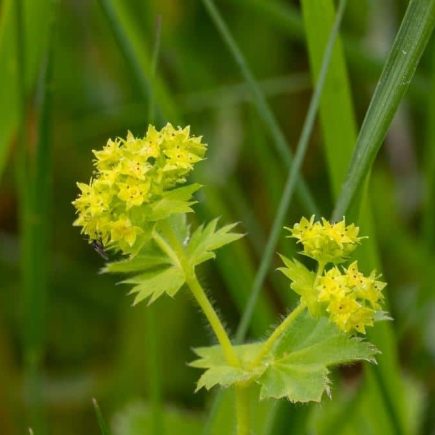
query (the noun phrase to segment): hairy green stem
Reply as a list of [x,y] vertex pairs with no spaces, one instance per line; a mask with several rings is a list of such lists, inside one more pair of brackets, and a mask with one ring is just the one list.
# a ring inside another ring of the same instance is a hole
[[271,350],[279,338],[287,331],[290,326],[305,309],[306,307],[305,303],[300,303],[281,323],[273,332],[266,341],[260,350],[256,358],[252,361],[251,366],[253,368],[257,367]]
[[190,289],[195,299],[201,308],[209,323],[218,341],[221,346],[226,359],[229,364],[236,367],[241,365],[233,347],[233,346],[223,325],[197,278],[194,267],[190,265],[185,254],[184,249],[169,223],[163,221],[160,225],[164,238],[155,231],[154,238],[156,241],[169,256],[174,260],[176,265],[182,269],[185,275],[186,283]]
[[203,311],[213,330],[223,350],[226,359],[229,364],[233,366],[239,366],[240,364],[239,360],[235,352],[232,344],[217,314],[209,300],[205,292],[199,282],[194,271],[189,271],[186,274],[186,282],[199,305]]
[[249,399],[248,390],[246,386],[239,386],[239,385],[235,387],[236,401],[237,430],[237,435],[249,435]]

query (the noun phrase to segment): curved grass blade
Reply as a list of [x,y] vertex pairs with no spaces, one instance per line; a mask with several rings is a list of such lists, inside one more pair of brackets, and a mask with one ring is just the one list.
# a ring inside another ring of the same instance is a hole
[[[223,18],[212,0],[202,0],[205,7],[237,64],[246,82],[251,90],[254,102],[261,118],[271,133],[277,152],[285,163],[287,168],[292,164],[293,160],[291,152],[284,135],[264,95],[248,65],[244,57]],[[316,214],[318,210],[312,195],[307,186],[298,173],[298,195],[308,214]]]
[[[328,164],[334,195],[338,196],[353,150],[353,145],[356,141],[356,130],[347,74],[345,69],[343,51],[337,44],[326,83],[320,109],[325,148],[328,159]],[[366,368],[372,372],[375,372],[375,376],[367,376],[367,382],[378,384],[371,389],[371,393],[379,395],[379,400],[384,406],[372,408],[373,419],[384,420],[394,433],[404,433],[403,423],[399,417],[405,403],[401,378],[397,363],[397,356],[395,352],[395,344],[390,324],[380,324],[377,328],[386,329],[387,333],[379,337],[372,337],[378,347],[384,350],[378,366]],[[307,31],[307,39],[313,73],[317,76],[319,69],[320,57],[325,45],[324,41],[332,25],[333,9],[333,0],[302,0],[304,19]],[[360,261],[368,268],[380,269],[375,240],[372,229],[370,209],[368,205],[368,199],[365,194],[362,199],[360,225],[363,229],[364,234],[369,235],[369,239],[364,245],[365,250],[361,252]],[[325,429],[325,433],[334,432],[334,426],[339,423],[332,419],[330,429]],[[369,390],[364,390],[366,396]],[[393,384],[397,388],[390,388]]]
[[[38,117],[36,149],[32,151],[28,145],[28,136],[26,128],[26,98],[25,79],[29,62],[26,43],[27,37],[23,21],[26,14],[22,11],[25,3],[21,0],[15,3],[16,19],[16,47],[18,70],[18,95],[17,95],[19,119],[17,139],[17,178],[19,197],[19,210],[21,245],[22,298],[23,316],[22,344],[23,348],[25,390],[29,400],[30,422],[38,433],[43,434],[47,432],[42,399],[42,370],[46,341],[46,316],[49,282],[49,249],[52,159],[51,158],[51,103],[53,91],[52,83],[54,56],[54,42],[55,12],[51,10],[47,22],[49,26],[49,42],[45,54],[45,61],[40,68],[41,73],[38,88],[37,109]],[[54,2],[49,3],[54,7]]]
[[122,53],[123,54],[135,80],[137,89],[141,96],[146,101],[154,97],[157,103],[157,108],[163,117],[171,120],[174,124],[179,121],[178,112],[170,96],[168,91],[161,80],[157,77],[151,80],[147,74],[152,68],[153,57],[146,50],[142,40],[138,33],[135,25],[126,12],[123,2],[111,0],[99,0],[99,2]]
[[[17,50],[18,39],[15,35],[17,31],[16,27],[17,23],[14,16],[14,10],[18,0],[6,0],[1,3],[0,26],[0,66],[0,81],[2,88],[0,94],[0,173],[2,173],[6,162],[9,149],[14,134],[21,121],[20,98],[16,91],[22,88],[25,95],[32,88],[37,77],[41,60],[46,52],[49,32],[49,20],[47,20],[52,7],[52,0],[22,0],[23,12],[23,19],[26,24],[26,31],[17,37],[23,39],[23,43],[26,48],[23,54],[26,66],[22,79],[20,77],[20,69],[15,60],[19,54]],[[23,84],[18,83],[23,79]]]
[[238,343],[242,342],[246,335],[255,305],[270,266],[284,221],[296,184],[297,178],[305,156],[316,116],[334,46],[339,30],[347,0],[341,0],[339,6],[333,28],[330,35],[323,59],[321,71],[312,96],[307,114],[296,150],[294,161],[290,168],[280,202],[264,252],[252,289],[251,296],[243,314],[236,335],[236,340]]
[[[435,250],[435,121],[435,55],[432,56],[430,76],[431,80],[427,102],[426,134],[425,141],[425,162],[424,171],[426,186],[426,191],[424,201],[424,211],[422,215],[422,229],[423,239],[429,251]],[[435,41],[432,41],[430,48],[431,52],[435,54]]]
[[[274,28],[290,38],[304,42],[304,27],[302,19],[296,7],[289,2],[281,1],[247,0],[228,0],[236,6],[242,7],[246,12],[251,13],[274,26]],[[343,47],[350,66],[351,70],[360,75],[364,75],[365,80],[377,80],[382,70],[383,64],[383,60],[375,56],[369,51],[357,40],[350,35],[343,39]],[[427,84],[426,76],[416,74],[413,85],[410,90],[415,99],[419,101],[424,100]]]
[[435,0],[411,0],[408,7],[373,96],[358,137],[356,147],[345,183],[336,204],[332,217],[335,220],[339,219],[349,211],[356,201],[356,197],[361,189],[365,178],[381,146],[396,110],[410,83],[434,27],[435,23]]
[[110,435],[110,431],[108,426],[104,418],[98,403],[96,399],[94,398],[93,397],[92,401],[94,409],[96,414],[97,420],[101,435]]
[[[151,429],[153,434],[158,435],[164,434],[164,419],[162,381],[161,370],[159,341],[161,340],[158,324],[157,308],[154,306],[149,306],[145,312],[146,338],[146,350],[145,354],[148,372],[147,376],[151,409]],[[159,16],[156,21],[154,44],[150,69],[150,88],[148,118],[150,124],[154,124],[155,106],[154,86],[156,81],[157,69],[160,51],[161,37],[161,17]]]

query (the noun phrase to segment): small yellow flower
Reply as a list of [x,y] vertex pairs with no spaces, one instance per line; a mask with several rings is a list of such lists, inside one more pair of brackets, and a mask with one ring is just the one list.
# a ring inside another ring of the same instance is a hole
[[350,332],[355,330],[361,333],[365,333],[365,327],[373,325],[375,312],[381,308],[381,303],[383,300],[382,290],[386,285],[383,281],[378,281],[374,271],[367,277],[360,272],[356,260],[347,268],[341,270],[337,267],[334,267],[322,274],[317,281],[318,301],[326,304],[326,310],[330,315],[330,319],[341,329],[345,332]]
[[138,239],[138,235],[150,224],[148,214],[152,204],[163,199],[166,193],[185,182],[195,163],[203,159],[206,149],[206,144],[202,143],[201,137],[190,136],[190,128],[175,128],[169,123],[159,131],[150,125],[144,137],[136,137],[129,131],[125,139],[120,138],[109,140],[102,150],[94,151],[95,159],[94,164],[95,168],[94,177],[88,184],[78,183],[80,194],[73,203],[78,215],[73,225],[82,227],[82,232],[92,240],[99,240],[105,245],[128,254],[135,251],[134,246]]
[[345,332],[350,332],[352,328],[352,324],[351,319],[355,312],[357,312],[360,306],[354,298],[350,294],[345,296],[332,298],[327,308],[327,310],[330,314],[331,319],[339,328]]
[[129,218],[125,216],[123,216],[111,224],[111,243],[119,243],[123,245],[125,241],[129,247],[133,246],[136,240],[136,238],[142,231],[139,227],[133,226]]
[[337,267],[333,267],[333,268],[326,272],[320,279],[317,287],[319,292],[318,295],[318,300],[321,302],[326,302],[332,299],[344,297],[346,293],[346,278],[342,275],[340,271]]
[[358,236],[359,228],[352,224],[347,226],[344,219],[336,223],[331,223],[325,219],[316,222],[313,216],[309,219],[303,218],[291,228],[285,228],[291,232],[290,237],[296,238],[298,242],[303,245],[303,254],[312,258],[323,264],[343,262],[349,256],[359,243],[360,238]]

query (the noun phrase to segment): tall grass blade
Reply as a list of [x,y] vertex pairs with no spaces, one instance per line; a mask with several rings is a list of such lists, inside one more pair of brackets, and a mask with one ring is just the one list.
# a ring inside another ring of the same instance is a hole
[[[430,77],[430,84],[427,102],[426,134],[425,137],[425,158],[424,173],[426,190],[424,200],[424,209],[422,215],[422,237],[429,251],[435,250],[435,120],[435,56],[432,54]],[[435,41],[431,41],[430,52],[435,54]]]
[[[122,53],[124,56],[136,83],[136,87],[143,100],[148,101],[151,97],[151,93],[156,96],[156,100],[161,116],[176,123],[179,119],[178,113],[168,91],[161,80],[157,77],[150,83],[148,72],[152,69],[152,58],[147,51],[143,41],[125,9],[125,3],[114,0],[99,0],[99,2]],[[151,91],[151,85],[154,89]]]
[[[321,106],[321,117],[325,146],[328,157],[328,164],[335,198],[339,194],[339,190],[346,174],[346,170],[352,154],[354,144],[356,140],[356,131],[347,75],[345,69],[343,53],[341,47],[337,45],[325,88]],[[393,433],[403,433],[404,429],[401,422],[400,411],[404,405],[403,386],[397,362],[397,356],[394,350],[395,342],[390,325],[383,324],[376,327],[386,331],[371,338],[383,351],[383,355],[379,359],[379,366],[366,368],[374,375],[367,377],[367,382],[377,384],[372,386],[370,392],[374,394],[379,394],[383,403],[382,407],[374,407],[371,412],[374,420],[386,419]],[[324,46],[324,39],[332,26],[333,4],[332,0],[302,0],[303,11],[307,32],[307,38],[311,61],[314,74],[318,74],[321,50]],[[360,261],[365,267],[380,270],[375,239],[372,229],[370,209],[367,196],[363,195],[360,222],[364,234],[369,235],[369,240],[365,241]],[[337,424],[334,420],[331,427]],[[364,394],[368,394],[369,390],[365,390]]]
[[334,46],[339,30],[347,0],[341,0],[339,6],[335,22],[326,47],[323,59],[321,71],[312,96],[307,114],[296,150],[295,157],[292,165],[289,170],[288,176],[274,220],[272,227],[264,252],[252,289],[251,296],[243,314],[236,335],[236,342],[242,342],[246,335],[255,305],[270,266],[281,231],[284,224],[284,220],[293,194],[299,172],[301,168],[305,155],[314,124],[317,112]]
[[389,126],[401,100],[407,90],[435,24],[435,0],[411,0],[408,7],[376,88],[358,137],[355,152],[352,159],[346,180],[333,212],[333,219],[339,219],[348,212],[361,188],[365,178],[381,146]]
[[[334,197],[337,197],[345,176],[352,154],[357,132],[348,78],[345,64],[341,39],[338,38],[332,54],[331,61],[327,76],[325,80],[324,90],[321,98],[319,111],[328,168]],[[332,0],[301,0],[306,37],[313,81],[317,81],[320,72],[323,54],[328,36],[332,27],[335,13]]]
[[[162,383],[160,367],[160,362],[159,341],[160,341],[157,317],[156,306],[149,306],[145,312],[146,330],[146,350],[148,386],[152,413],[151,418],[151,423],[152,433],[156,435],[160,435],[164,434],[164,423],[162,393]],[[153,86],[155,82],[157,68],[160,49],[161,37],[161,17],[157,17],[156,26],[151,66],[150,75],[150,90],[148,120],[150,124],[154,123],[155,100]]]
[[[259,17],[263,20],[270,23],[276,29],[293,40],[298,40],[304,43],[304,28],[303,21],[296,7],[289,2],[282,1],[246,0],[227,0],[241,7],[248,13],[252,13],[254,17]],[[348,59],[351,70],[357,74],[363,76],[366,81],[377,80],[382,70],[383,64],[383,59],[375,55],[351,35],[343,39],[343,45],[346,57]],[[424,99],[427,86],[427,79],[421,74],[416,74],[413,85],[410,90],[413,96],[420,101]]]
[[[223,18],[212,0],[202,0],[206,9],[237,64],[248,86],[250,87],[255,105],[261,118],[266,126],[270,131],[277,152],[287,167],[291,164],[293,160],[291,152],[284,135],[264,95],[248,65],[243,55]],[[317,213],[317,207],[311,193],[298,173],[298,195],[301,202],[309,214]]]
[[21,263],[22,269],[23,343],[25,386],[30,408],[30,421],[38,433],[42,434],[46,432],[42,397],[42,368],[45,349],[47,298],[49,283],[49,249],[51,188],[51,179],[52,167],[50,134],[51,128],[50,116],[51,112],[53,56],[54,46],[54,14],[47,18],[50,25],[50,39],[38,89],[37,109],[38,115],[37,138],[35,152],[31,153],[27,145],[26,125],[25,61],[24,35],[22,1],[17,1],[15,5],[17,21],[16,25],[17,33],[18,74],[20,109],[18,137],[17,181],[20,194]]
[[92,401],[96,416],[101,435],[110,435],[110,431],[108,426],[101,411],[100,407],[96,399],[94,398],[93,397]]
[[0,81],[1,85],[0,100],[0,174],[2,173],[6,162],[12,139],[21,121],[21,98],[18,93],[21,88],[25,94],[32,89],[37,77],[41,60],[46,53],[49,29],[49,22],[47,18],[50,14],[52,0],[22,0],[23,10],[23,19],[26,24],[26,30],[20,37],[25,47],[26,68],[22,72],[17,68],[16,59],[20,55],[17,51],[17,33],[15,15],[15,8],[18,2],[17,0],[6,0],[1,3],[0,26],[0,66]]

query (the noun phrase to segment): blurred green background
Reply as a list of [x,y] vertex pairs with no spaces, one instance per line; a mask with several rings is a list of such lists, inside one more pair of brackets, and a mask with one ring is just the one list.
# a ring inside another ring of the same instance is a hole
[[[209,144],[208,159],[199,165],[194,178],[206,186],[199,195],[193,223],[220,215],[225,223],[237,221],[248,237],[221,251],[217,261],[202,268],[201,279],[233,334],[248,298],[282,192],[288,165],[252,100],[251,90],[200,0],[4,0],[0,2],[0,231],[0,435],[26,434],[31,426],[36,434],[100,434],[91,398],[97,398],[107,425],[115,435],[154,434],[152,419],[157,406],[164,417],[165,434],[201,434],[208,420],[211,434],[230,434],[233,416],[225,397],[214,420],[206,417],[213,401],[202,392],[193,394],[197,371],[185,364],[194,358],[190,348],[212,342],[214,338],[187,292],[180,292],[174,301],[164,297],[147,310],[145,304],[132,308],[124,286],[116,286],[116,277],[98,274],[104,262],[73,226],[74,212],[71,202],[77,194],[76,181],[88,181],[92,171],[92,149],[101,147],[109,137],[124,136],[128,130],[141,136],[146,130],[153,101],[156,124],[161,127],[166,121],[189,126]],[[377,372],[357,366],[337,371],[331,399],[325,398],[321,405],[292,405],[286,402],[273,409],[269,434],[435,434],[435,254],[435,42],[432,38],[372,171],[367,195],[373,222],[372,242],[388,287],[389,309],[394,319],[376,343],[393,362],[388,369],[395,381],[381,381]],[[312,93],[313,75],[300,3],[288,0],[218,0],[217,5],[268,101],[291,150],[298,140]],[[360,126],[408,1],[349,0],[341,32],[356,122]],[[312,193],[320,216],[331,216],[336,193],[331,182],[331,159],[343,157],[341,147],[325,158],[325,129],[316,123],[303,168],[303,176]],[[276,255],[250,326],[249,340],[261,337],[295,301],[284,278],[272,270],[280,263]],[[313,211],[297,195],[288,210],[288,225]],[[278,250],[290,256],[297,247],[283,235]],[[161,34],[155,78],[152,58],[160,23]]]

